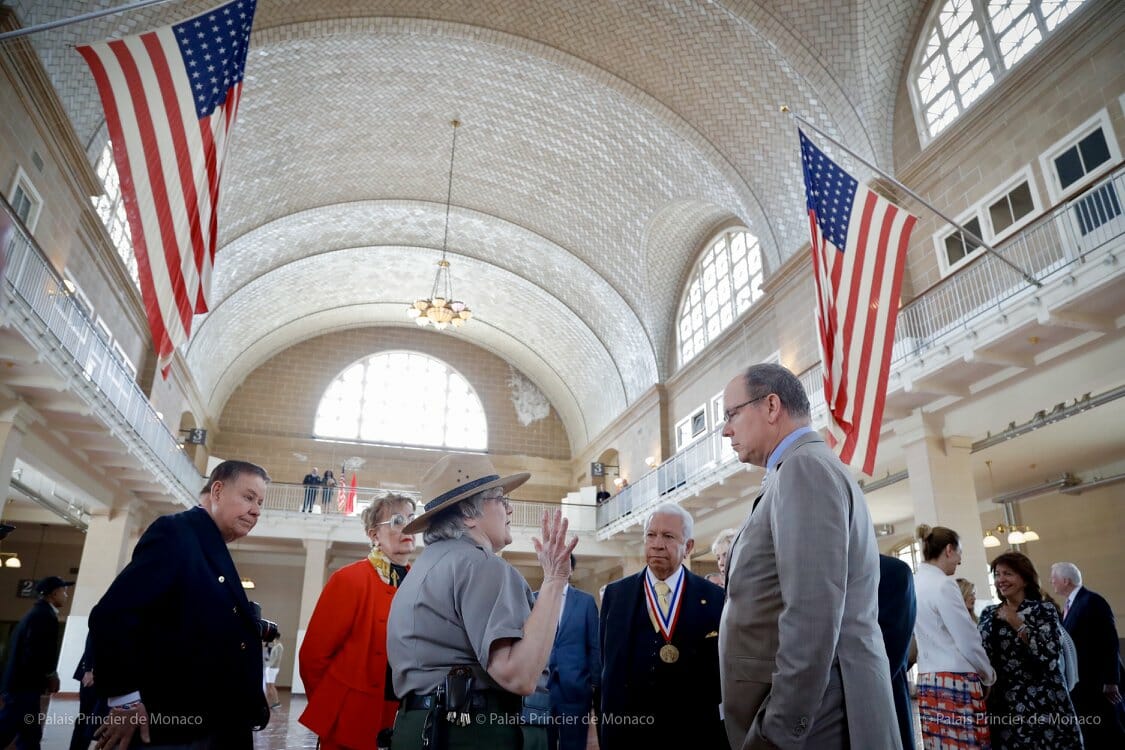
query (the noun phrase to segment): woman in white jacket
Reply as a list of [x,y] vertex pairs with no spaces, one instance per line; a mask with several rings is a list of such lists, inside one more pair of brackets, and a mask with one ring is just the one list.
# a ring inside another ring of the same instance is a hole
[[917,536],[921,540],[924,560],[915,573],[917,608],[915,634],[918,650],[918,702],[924,749],[931,750],[942,748],[989,748],[989,734],[985,709],[985,688],[995,682],[996,676],[983,647],[979,633],[968,612],[960,590],[953,575],[962,558],[959,538],[956,532],[947,528],[922,525],[917,528]]

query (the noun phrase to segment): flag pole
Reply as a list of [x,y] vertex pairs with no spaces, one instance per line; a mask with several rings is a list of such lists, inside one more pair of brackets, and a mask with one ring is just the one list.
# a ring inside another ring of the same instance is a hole
[[5,32],[0,34],[0,42],[16,38],[27,36],[65,26],[110,15],[131,11],[152,5],[175,1],[176,0],[138,0],[121,6],[93,11],[80,15]]
[[939,217],[959,230],[963,236],[971,239],[976,242],[986,251],[1014,270],[1028,283],[1036,287],[1041,287],[1042,283],[999,253],[980,237],[946,215],[901,182],[886,172],[870,162],[797,113],[792,111],[787,105],[782,105],[779,111],[792,117],[849,154],[863,164],[896,186]]

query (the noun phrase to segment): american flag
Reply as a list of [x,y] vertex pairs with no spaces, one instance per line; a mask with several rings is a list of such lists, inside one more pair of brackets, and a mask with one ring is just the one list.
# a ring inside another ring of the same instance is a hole
[[139,272],[141,290],[160,369],[165,376],[176,347],[189,340],[194,313],[206,313],[217,240],[220,183],[225,156],[243,87],[243,76],[256,0],[236,0],[188,20],[134,36],[76,47],[94,76],[105,113]]
[[824,389],[829,414],[827,440],[844,462],[872,474],[879,440],[906,253],[916,218],[854,179],[810,142],[806,135],[799,131],[817,294],[817,323],[824,369]]

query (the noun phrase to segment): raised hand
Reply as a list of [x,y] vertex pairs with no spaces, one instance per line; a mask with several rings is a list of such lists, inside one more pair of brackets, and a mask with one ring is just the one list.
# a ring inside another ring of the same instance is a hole
[[544,510],[542,521],[542,540],[533,536],[532,541],[544,574],[544,579],[568,579],[571,572],[570,556],[579,541],[575,535],[567,544],[566,537],[568,526],[568,520],[562,516],[561,510],[557,510],[552,513]]

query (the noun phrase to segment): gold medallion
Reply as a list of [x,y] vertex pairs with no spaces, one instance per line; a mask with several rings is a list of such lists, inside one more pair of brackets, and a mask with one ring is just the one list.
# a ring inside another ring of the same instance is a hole
[[674,663],[679,659],[679,651],[673,644],[667,644],[660,648],[659,655],[662,661],[669,664]]

